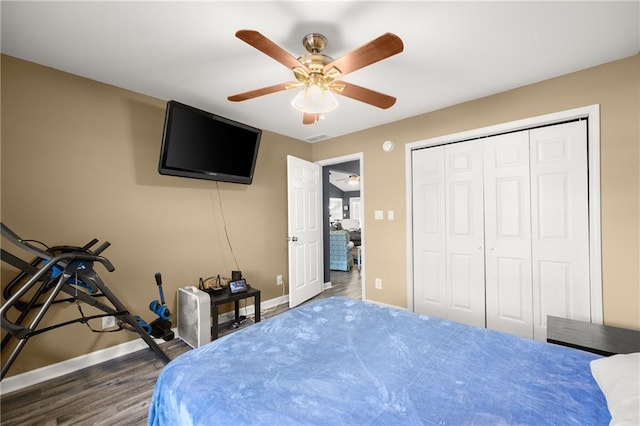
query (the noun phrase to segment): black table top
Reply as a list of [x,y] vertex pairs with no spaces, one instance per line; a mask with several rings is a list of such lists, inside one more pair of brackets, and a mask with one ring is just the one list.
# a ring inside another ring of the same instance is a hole
[[255,296],[260,294],[260,290],[253,287],[250,287],[245,291],[237,293],[231,293],[226,289],[218,293],[218,292],[209,291],[205,290],[205,292],[209,293],[211,301],[219,303],[229,302]]
[[608,326],[586,322],[551,316],[547,316],[547,342],[559,344],[607,356],[617,354],[622,354],[636,352],[640,352],[640,331]]

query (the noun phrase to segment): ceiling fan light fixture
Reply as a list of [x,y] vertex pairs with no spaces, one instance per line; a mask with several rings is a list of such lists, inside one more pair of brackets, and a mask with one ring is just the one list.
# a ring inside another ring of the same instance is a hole
[[337,107],[338,103],[331,91],[316,84],[311,84],[302,90],[296,95],[291,104],[297,110],[308,113],[322,114],[331,111]]

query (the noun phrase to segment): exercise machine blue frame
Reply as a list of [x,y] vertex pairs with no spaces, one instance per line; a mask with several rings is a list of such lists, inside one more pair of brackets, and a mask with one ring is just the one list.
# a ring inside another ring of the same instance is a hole
[[[139,316],[132,315],[100,278],[93,268],[94,263],[100,263],[109,272],[113,272],[115,268],[108,259],[100,255],[110,245],[107,241],[93,251],[89,249],[99,241],[95,239],[83,247],[60,246],[46,250],[37,247],[28,240],[23,240],[4,224],[0,222],[1,234],[8,241],[36,257],[30,262],[25,261],[4,249],[0,249],[2,260],[20,270],[17,276],[8,284],[7,288],[14,287],[27,279],[14,294],[4,293],[6,301],[0,309],[0,324],[7,333],[1,344],[3,351],[12,337],[18,339],[17,344],[2,366],[0,380],[2,380],[30,337],[64,326],[75,323],[86,323],[90,320],[110,316],[114,316],[120,328],[136,332],[164,363],[168,363],[170,359],[157,344],[149,332],[150,328]],[[77,302],[81,313],[79,318],[42,328],[38,327],[49,308],[54,304],[61,302]],[[105,313],[85,317],[80,307],[81,301]],[[15,320],[10,320],[6,315],[13,308],[21,312]],[[33,295],[27,303],[20,299],[32,290]],[[30,316],[29,312],[38,309],[28,324],[24,325]],[[63,292],[71,297],[61,299],[57,297]],[[97,298],[106,298],[111,306],[101,302]]]

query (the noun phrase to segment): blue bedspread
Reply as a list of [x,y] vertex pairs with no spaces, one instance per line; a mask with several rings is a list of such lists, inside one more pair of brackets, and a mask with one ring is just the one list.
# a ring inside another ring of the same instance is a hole
[[276,425],[299,424],[334,425],[394,425],[398,424],[479,425],[525,424],[530,425],[607,425],[610,419],[605,399],[591,375],[589,364],[597,355],[419,315],[402,310],[344,298],[337,297],[314,302],[273,317],[182,355],[167,365],[158,378],[152,399],[148,425]]

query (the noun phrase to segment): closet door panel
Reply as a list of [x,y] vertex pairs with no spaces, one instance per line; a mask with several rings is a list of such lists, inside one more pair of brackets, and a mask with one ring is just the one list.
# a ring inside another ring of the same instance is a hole
[[452,309],[465,312],[469,314],[473,314],[474,307],[472,294],[474,281],[473,276],[473,256],[462,253],[450,253],[449,258],[450,305]]
[[445,146],[445,178],[446,246],[447,294],[447,311],[449,319],[481,327],[485,326],[484,268],[483,183],[483,154],[482,143],[478,141],[470,141]]
[[534,293],[534,337],[543,341],[546,337],[546,315],[552,315],[587,321],[591,321],[589,265],[588,183],[586,121],[579,121],[531,130],[532,228],[532,246]]
[[530,338],[533,337],[531,247],[529,136],[528,130],[487,138],[484,142],[485,246],[486,276],[486,311],[488,328]]
[[436,147],[412,152],[413,206],[413,240],[414,312],[446,318],[446,251],[445,228],[445,189],[444,166],[444,147]]
[[536,276],[540,277],[540,283],[541,287],[539,290],[540,306],[544,308],[544,312],[554,313],[550,315],[568,318],[571,311],[570,301],[571,299],[571,281],[570,276],[571,270],[571,266],[569,262],[565,262],[544,260],[539,260],[537,264]]
[[[521,258],[517,258],[502,256],[496,258],[496,267],[495,299],[491,303],[496,309],[495,314],[498,320],[508,321],[520,324],[529,324],[524,333],[517,333],[526,337],[532,337],[531,322],[531,313],[530,302],[531,300],[530,285],[527,285],[526,273],[529,269],[529,262]],[[487,328],[497,329],[496,325],[490,323],[489,319],[494,319],[488,316],[487,323]]]

